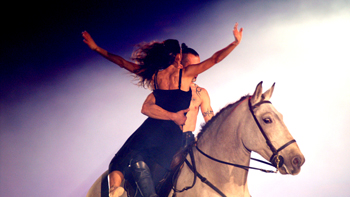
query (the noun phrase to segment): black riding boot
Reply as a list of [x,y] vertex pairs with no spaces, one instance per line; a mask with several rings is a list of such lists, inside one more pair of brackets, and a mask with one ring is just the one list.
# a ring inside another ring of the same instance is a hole
[[146,163],[143,161],[138,161],[138,162],[131,164],[131,169],[133,177],[140,192],[143,197],[158,197],[158,196],[155,191],[155,187],[153,182],[150,170]]

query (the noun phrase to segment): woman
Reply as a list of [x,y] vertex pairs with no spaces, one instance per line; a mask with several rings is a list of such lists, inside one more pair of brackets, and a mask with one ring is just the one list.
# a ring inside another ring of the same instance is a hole
[[[236,23],[234,30],[235,41],[223,49],[217,52],[211,57],[203,62],[183,68],[181,64],[181,50],[178,41],[174,40],[167,40],[161,43],[157,42],[142,45],[134,52],[133,59],[137,63],[132,63],[125,60],[119,56],[108,53],[107,51],[97,46],[87,32],[83,32],[84,42],[88,44],[90,48],[98,52],[109,60],[138,75],[140,79],[140,85],[151,88],[156,99],[156,105],[170,112],[186,111],[189,106],[191,97],[190,85],[194,77],[208,69],[226,57],[241,41],[243,28],[239,32],[237,29],[238,24]],[[157,196],[149,168],[152,168],[154,172],[162,172],[159,174],[153,174],[155,180],[157,184],[163,177],[165,172],[170,169],[172,158],[181,147],[182,143],[182,130],[176,123],[170,120],[165,120],[148,118],[130,137],[112,160],[109,167],[110,195],[114,196],[124,177],[129,180],[134,179],[140,191],[142,196]]]

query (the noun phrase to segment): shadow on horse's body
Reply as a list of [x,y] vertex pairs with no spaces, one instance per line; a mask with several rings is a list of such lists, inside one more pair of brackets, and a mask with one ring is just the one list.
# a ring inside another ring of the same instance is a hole
[[[262,93],[262,82],[257,85],[254,95],[243,97],[238,101],[224,108],[209,121],[198,135],[197,147],[193,147],[193,153],[197,172],[208,180],[219,191],[216,191],[203,182],[197,177],[196,184],[190,189],[176,194],[177,197],[190,196],[212,197],[215,196],[235,196],[250,197],[247,184],[248,168],[251,157],[251,151],[256,152],[267,160],[272,162],[281,174],[286,174],[297,175],[300,171],[305,159],[298,146],[286,127],[283,121],[282,115],[274,108],[269,100],[273,94],[274,85],[264,93]],[[192,170],[185,164],[179,175],[176,185],[176,189],[181,189],[186,187],[192,185],[194,177]],[[94,184],[89,191],[88,196],[102,196],[102,193],[108,193],[108,186],[106,191],[101,191],[101,184],[105,181],[98,181],[106,179],[107,174],[105,172]],[[238,167],[230,165],[225,165],[207,157],[204,154],[227,163],[231,163],[240,165],[246,167]],[[203,153],[199,152],[198,147]],[[190,160],[188,155],[187,159]]]

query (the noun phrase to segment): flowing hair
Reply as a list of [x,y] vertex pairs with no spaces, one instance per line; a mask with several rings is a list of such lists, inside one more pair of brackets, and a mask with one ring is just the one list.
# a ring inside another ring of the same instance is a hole
[[180,53],[180,46],[178,40],[169,39],[162,42],[155,41],[148,43],[141,43],[136,46],[137,49],[133,52],[131,59],[135,61],[140,67],[140,68],[135,71],[136,74],[139,79],[138,85],[147,88],[152,85],[152,78],[154,74],[160,70],[165,69],[174,63],[176,55]]

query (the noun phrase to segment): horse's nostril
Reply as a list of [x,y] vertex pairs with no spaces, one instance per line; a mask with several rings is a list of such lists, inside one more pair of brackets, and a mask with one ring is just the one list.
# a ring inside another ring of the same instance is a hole
[[293,164],[296,165],[300,164],[299,163],[299,159],[297,158],[296,158],[293,160]]
[[297,156],[293,158],[292,163],[295,167],[296,166],[300,167],[302,164],[302,159],[298,156]]

